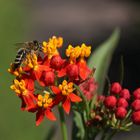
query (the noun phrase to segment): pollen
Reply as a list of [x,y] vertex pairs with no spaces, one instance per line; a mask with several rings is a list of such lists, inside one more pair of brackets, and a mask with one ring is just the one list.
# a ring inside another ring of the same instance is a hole
[[38,96],[37,106],[38,105],[40,107],[47,108],[49,105],[50,107],[50,105],[52,102],[52,98],[49,97],[50,95],[49,91],[48,93],[47,91],[43,97],[40,93]]
[[15,70],[13,68],[14,66],[13,65],[15,64],[11,64],[9,70],[8,68],[8,72],[16,76],[20,76],[22,72],[23,72],[22,67],[20,67]]
[[68,94],[73,92],[74,91],[73,84],[72,82],[68,83],[65,79],[62,83],[62,84],[59,85],[59,89],[61,90],[63,96],[64,95],[68,95]]
[[34,53],[30,54],[28,54],[25,61],[24,60],[24,64],[32,69],[37,70],[38,68],[37,55]]
[[50,38],[48,42],[45,42],[44,40],[42,49],[45,54],[47,54],[47,55],[50,60],[52,56],[59,54],[57,48],[60,48],[63,44],[63,38],[59,37],[57,38],[56,36],[52,36],[54,37]]
[[91,46],[87,46],[83,43],[81,46],[81,52],[80,57],[89,57],[91,53]]
[[25,81],[24,80],[18,81],[16,78],[13,82],[13,83],[14,84],[9,87],[16,92],[18,94],[26,95],[27,94],[27,90],[25,86]]
[[79,57],[81,53],[81,49],[80,46],[73,47],[72,45],[71,46],[70,44],[66,50],[66,56],[69,57],[70,57],[70,63],[74,63],[75,60]]
[[84,43],[80,46],[76,46],[74,47],[71,45],[70,44],[66,50],[66,56],[70,58],[70,63],[74,63],[76,60],[76,59],[80,58],[80,60],[82,60],[86,57],[89,57],[91,53],[91,46],[86,46]]

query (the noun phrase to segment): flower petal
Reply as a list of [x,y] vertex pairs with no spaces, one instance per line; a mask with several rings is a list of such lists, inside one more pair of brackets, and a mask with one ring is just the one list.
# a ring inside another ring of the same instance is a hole
[[78,62],[79,72],[79,74],[82,80],[84,80],[88,77],[91,72],[91,71],[88,67],[85,61],[81,61],[83,62]]
[[63,108],[67,114],[69,114],[71,105],[70,98],[68,96],[63,100],[62,104]]
[[71,101],[74,102],[79,102],[83,100],[78,96],[73,93],[71,93],[68,95]]
[[58,73],[57,77],[58,75],[58,77],[62,77],[66,75],[66,68],[62,68],[62,69],[57,71]]
[[50,109],[46,109],[45,114],[48,119],[54,121],[56,120],[56,118]]
[[36,115],[36,126],[38,126],[42,121],[44,117],[44,110],[39,110]]
[[51,90],[56,94],[60,94],[61,92],[59,88],[55,86],[51,86]]

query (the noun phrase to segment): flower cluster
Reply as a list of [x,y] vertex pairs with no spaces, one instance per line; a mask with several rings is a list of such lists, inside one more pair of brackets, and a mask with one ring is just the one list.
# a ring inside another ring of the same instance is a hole
[[96,102],[90,114],[90,118],[87,122],[87,125],[90,126],[96,126],[101,129],[111,128],[118,130],[125,130],[125,131],[129,130],[131,125],[133,124],[140,125],[140,88],[136,89],[133,93],[134,94],[130,94],[130,91],[127,89],[122,87],[118,82],[114,82],[111,86],[109,91],[109,95],[98,95],[97,98]]
[[21,62],[20,66],[15,69],[11,68],[14,64],[11,65],[11,67],[8,71],[15,76],[15,80],[14,78],[11,88],[21,100],[21,109],[29,112],[36,113],[36,125],[40,124],[45,116],[51,120],[57,120],[53,112],[52,113],[53,108],[59,104],[61,104],[65,112],[69,114],[71,106],[71,102],[81,102],[82,100],[75,87],[75,85],[80,85],[83,90],[84,90],[84,94],[90,98],[92,97],[91,93],[87,93],[85,88],[85,82],[89,80],[90,90],[92,91],[96,89],[96,85],[92,76],[93,71],[88,68],[85,58],[89,56],[91,52],[91,46],[86,46],[84,43],[80,46],[75,46],[69,45],[66,51],[66,59],[63,59],[60,55],[58,49],[62,47],[63,43],[63,38],[59,37],[58,38],[54,36],[54,37],[50,38],[48,42],[44,41],[41,47],[42,49],[37,52],[32,49],[31,53],[27,53],[25,59]]

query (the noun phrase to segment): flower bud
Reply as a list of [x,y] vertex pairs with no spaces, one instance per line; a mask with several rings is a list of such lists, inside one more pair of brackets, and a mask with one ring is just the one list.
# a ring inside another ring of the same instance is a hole
[[133,101],[131,105],[133,110],[135,111],[139,111],[140,109],[140,100],[139,99],[135,99],[137,100]]
[[67,73],[67,74],[71,80],[74,80],[78,79],[79,70],[77,65],[75,64],[69,64],[66,71]]
[[140,88],[139,88],[137,89],[133,92],[133,95],[135,99],[140,99]]
[[135,113],[134,111],[131,118],[134,124],[140,125],[140,111],[136,111]]
[[119,98],[117,104],[118,107],[122,107],[127,108],[128,106],[128,101],[127,103],[126,99],[122,98]]
[[63,60],[60,56],[61,55],[56,55],[52,57],[50,61],[50,65],[52,69],[53,68],[57,70],[61,69],[64,61]]
[[40,77],[40,82],[42,85],[43,86],[49,86],[54,85],[55,80],[55,76],[54,72],[50,71],[46,72],[45,70],[42,74],[41,79]]
[[130,93],[128,89],[123,89],[120,93],[120,97],[125,98],[127,100],[131,99],[130,98]]
[[116,118],[120,119],[124,119],[127,113],[127,110],[126,109],[122,107],[118,107],[115,112],[115,114]]
[[117,100],[115,96],[109,96],[105,98],[104,103],[107,108],[114,108],[116,106]]
[[111,94],[115,94],[113,95],[119,94],[122,89],[121,85],[117,82],[114,82],[111,86]]

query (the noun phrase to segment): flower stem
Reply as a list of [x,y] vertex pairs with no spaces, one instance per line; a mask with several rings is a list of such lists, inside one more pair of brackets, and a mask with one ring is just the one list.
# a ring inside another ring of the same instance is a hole
[[67,130],[66,125],[65,119],[64,112],[61,105],[58,106],[58,107],[60,119],[61,131],[63,139],[64,140],[68,140]]

